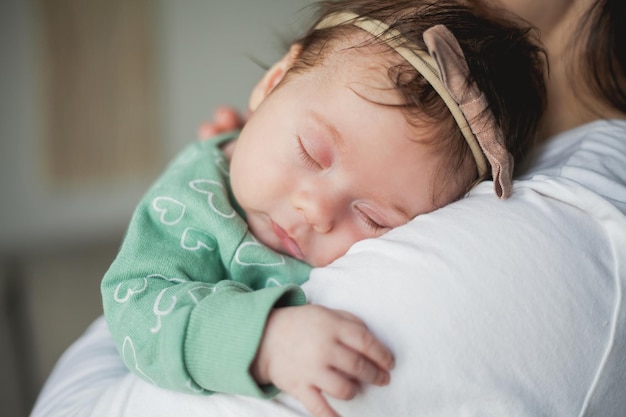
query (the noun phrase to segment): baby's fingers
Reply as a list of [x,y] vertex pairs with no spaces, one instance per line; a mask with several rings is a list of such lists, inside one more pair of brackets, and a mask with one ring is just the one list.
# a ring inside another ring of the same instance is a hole
[[214,113],[212,121],[208,121],[201,124],[198,130],[198,140],[207,140],[219,134],[242,127],[243,122],[239,114],[234,108],[227,106],[220,106]]
[[[338,349],[333,356],[332,367],[341,373],[353,380],[358,382],[383,386],[388,384],[390,380],[390,376],[389,371],[381,367],[362,354],[349,348],[344,346],[342,349]],[[350,397],[341,399],[349,399]]]
[[[384,345],[369,331],[365,325],[354,325],[341,334],[341,343],[358,353],[364,356],[381,369],[387,371],[393,369],[394,365],[394,360],[393,355],[389,349]],[[360,362],[355,362],[355,367],[362,366]]]
[[225,106],[221,106],[216,109],[214,114],[215,124],[225,131],[240,128],[243,124],[243,123],[239,114],[233,107]]
[[330,406],[319,390],[313,387],[311,387],[296,397],[309,412],[314,417],[340,417]]

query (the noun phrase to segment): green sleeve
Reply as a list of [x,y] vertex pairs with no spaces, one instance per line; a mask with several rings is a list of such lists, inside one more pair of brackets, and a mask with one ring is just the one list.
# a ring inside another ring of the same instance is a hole
[[298,284],[307,280],[310,267],[263,247],[266,259],[281,258],[283,263],[240,263],[240,250],[251,244],[257,245],[240,215],[230,216],[233,211],[228,202],[228,191],[226,179],[214,180],[219,171],[208,169],[207,159],[213,155],[210,149],[194,146],[177,159],[142,200],[134,214],[118,256],[105,275],[101,286],[105,315],[116,344],[127,367],[145,380],[166,388],[193,393],[228,392],[246,395],[267,396],[276,392],[272,387],[259,387],[250,375],[249,369],[258,349],[268,313],[275,306],[304,304],[306,300]]
[[201,386],[212,387],[214,391],[235,393],[244,395],[268,397],[278,392],[273,386],[259,386],[251,376],[249,370],[258,348],[269,311],[277,304],[281,306],[304,304],[305,298],[301,289],[295,285],[267,288],[251,292],[248,287],[233,281],[224,281],[218,284],[218,291],[192,312],[187,333],[185,351],[187,365],[194,380]]

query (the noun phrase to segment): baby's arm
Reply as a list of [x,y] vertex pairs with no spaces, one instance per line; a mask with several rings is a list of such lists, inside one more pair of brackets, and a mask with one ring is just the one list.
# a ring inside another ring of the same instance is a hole
[[321,393],[325,393],[336,398],[346,400],[352,399],[357,393],[361,383],[380,385],[388,385],[390,378],[389,372],[393,366],[393,357],[390,351],[369,331],[361,320],[348,312],[330,309],[317,305],[277,308],[270,314],[262,341],[251,371],[259,383],[271,383],[299,400],[315,417],[338,417]]
[[[266,329],[251,371],[256,380],[263,384],[271,383],[299,400],[315,417],[333,417],[337,416],[321,393],[345,400],[353,398],[361,383],[385,385],[389,382],[389,371],[393,363],[392,354],[367,329],[361,320],[349,313],[314,305],[307,305],[296,308],[274,309],[267,322]],[[222,106],[215,111],[212,121],[204,123],[199,130],[199,140],[206,140],[217,134],[240,128],[246,120],[232,107]]]
[[[267,397],[276,390],[271,387],[259,387],[249,373],[269,313],[275,305],[292,305],[305,303],[301,289],[295,285],[280,285],[290,282],[302,283],[308,275],[309,266],[273,254],[283,262],[272,261],[262,269],[272,279],[262,279],[266,275],[252,271],[247,265],[258,265],[261,248],[248,234],[246,224],[226,203],[225,189],[216,179],[221,170],[219,163],[211,164],[213,144],[207,142],[196,144],[181,154],[145,196],[135,212],[120,252],[102,281],[102,292],[105,315],[119,351],[130,370],[147,380],[162,387],[189,392],[219,391]],[[226,270],[221,256],[238,261],[243,267],[236,276]]]

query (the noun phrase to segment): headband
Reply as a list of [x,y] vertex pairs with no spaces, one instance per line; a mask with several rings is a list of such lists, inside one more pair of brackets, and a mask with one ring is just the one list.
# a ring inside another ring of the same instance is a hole
[[510,195],[512,186],[513,157],[505,147],[502,131],[496,126],[494,115],[490,110],[486,97],[474,82],[468,83],[470,72],[461,48],[453,34],[443,25],[433,26],[424,32],[423,37],[428,49],[428,53],[419,49],[408,47],[409,43],[401,33],[380,21],[360,16],[351,12],[341,12],[328,15],[315,27],[316,30],[325,29],[345,24],[350,24],[359,28],[382,40],[399,54],[417,70],[431,85],[447,106],[460,129],[472,153],[478,170],[479,180],[485,178],[487,171],[487,160],[491,166],[495,192],[499,198],[506,198]]

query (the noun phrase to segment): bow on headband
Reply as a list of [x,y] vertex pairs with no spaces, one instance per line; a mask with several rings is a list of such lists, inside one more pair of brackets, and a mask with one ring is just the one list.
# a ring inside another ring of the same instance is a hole
[[341,12],[328,15],[315,28],[324,29],[346,24],[350,24],[363,30],[382,40],[398,53],[418,71],[432,86],[448,107],[468,144],[474,158],[480,179],[485,178],[487,171],[487,160],[491,166],[495,192],[499,198],[506,198],[510,195],[512,187],[513,157],[506,149],[502,132],[497,126],[485,96],[475,83],[469,83],[470,72],[461,48],[453,34],[443,25],[433,26],[424,32],[423,37],[428,49],[428,53],[416,48],[410,49],[406,40],[398,31],[391,29],[384,22],[360,16],[351,12]]

